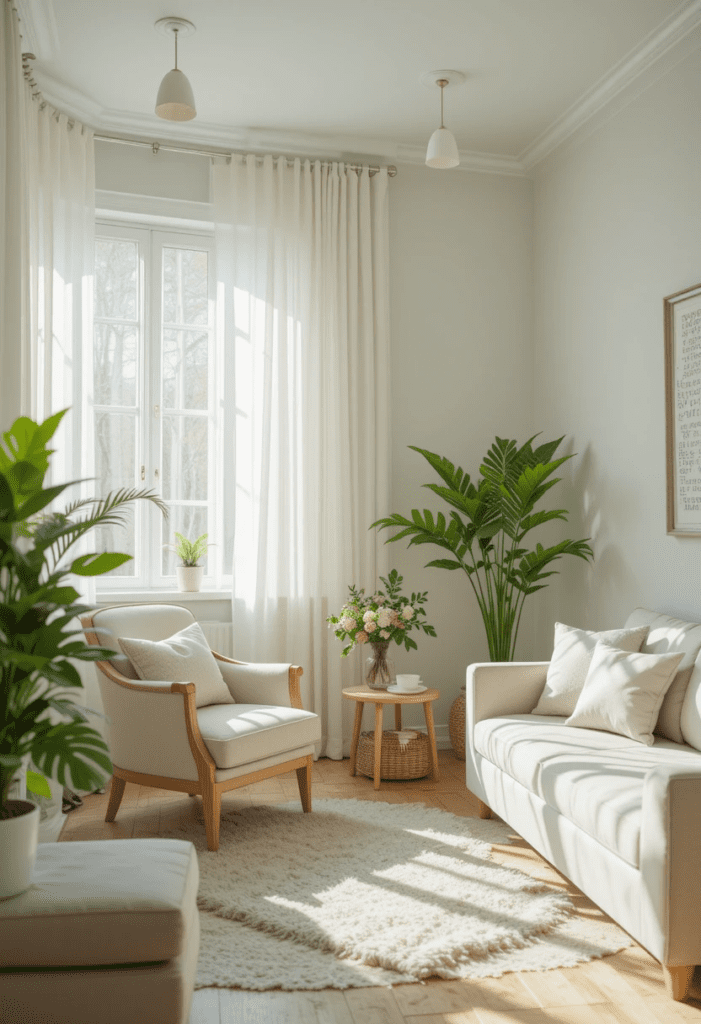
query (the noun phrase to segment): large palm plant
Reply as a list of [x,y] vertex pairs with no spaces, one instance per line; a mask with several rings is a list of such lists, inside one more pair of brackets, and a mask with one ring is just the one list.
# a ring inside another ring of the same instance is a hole
[[542,582],[557,571],[549,567],[564,554],[591,560],[593,553],[587,540],[565,540],[546,548],[538,542],[531,550],[524,546],[524,539],[533,529],[555,519],[567,520],[567,511],[563,509],[535,511],[535,506],[559,480],[553,473],[573,455],[552,459],[563,437],[532,448],[533,436],[520,447],[516,441],[496,437],[480,468],[481,480],[475,485],[468,474],[445,458],[415,446],[409,446],[425,458],[444,482],[424,484],[452,508],[448,518],[441,512],[412,510],[410,519],[396,513],[371,524],[381,529],[395,527],[400,529],[388,542],[410,537],[409,544],[434,544],[449,551],[453,557],[433,560],[427,566],[464,571],[473,589],[484,621],[491,661],[513,661],[523,607],[526,597],[548,585]]
[[27,773],[27,788],[40,795],[51,795],[45,776],[55,776],[61,784],[85,790],[102,785],[100,770],[112,771],[106,744],[67,691],[83,686],[72,660],[95,661],[114,653],[85,643],[76,624],[76,617],[90,608],[79,602],[79,593],[71,584],[71,576],[98,576],[126,562],[132,556],[109,552],[69,556],[70,549],[95,527],[123,523],[126,507],[139,498],[152,501],[167,515],[167,508],[156,494],[143,490],[119,490],[101,498],[78,499],[61,512],[46,512],[48,507],[71,483],[43,487],[51,453],[48,445],[66,410],[39,424],[25,417],[18,418],[0,445],[0,818],[9,816],[8,791],[17,772],[28,757],[38,770]]

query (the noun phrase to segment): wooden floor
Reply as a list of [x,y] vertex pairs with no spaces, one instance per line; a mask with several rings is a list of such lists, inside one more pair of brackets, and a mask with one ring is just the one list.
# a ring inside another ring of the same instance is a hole
[[[196,990],[189,1024],[406,1024],[678,1024],[701,1020],[701,971],[697,970],[689,1000],[677,1004],[666,997],[660,965],[636,944],[621,953],[574,968],[507,974],[498,979],[458,982],[437,980],[393,987],[292,993],[279,991],[260,993],[226,989]],[[183,817],[194,814],[196,801],[182,794],[128,784],[116,822],[104,823],[107,795],[86,796],[83,807],[69,813],[60,841],[157,836]],[[464,784],[464,765],[449,751],[439,752],[441,775],[439,783],[427,781],[383,783],[379,792],[374,792],[372,780],[348,775],[348,763],[322,759],[314,765],[313,797],[346,798],[422,803],[468,817],[476,814]],[[515,844],[497,848],[496,859],[559,887],[569,894],[582,914],[598,915],[602,912],[519,838]],[[224,807],[283,802],[298,797],[296,776],[292,773],[223,796]]]

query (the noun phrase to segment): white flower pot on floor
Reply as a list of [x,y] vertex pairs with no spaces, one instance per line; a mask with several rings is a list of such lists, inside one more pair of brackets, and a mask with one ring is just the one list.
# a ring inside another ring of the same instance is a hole
[[0,899],[6,899],[25,891],[30,887],[37,850],[40,810],[38,806],[26,800],[8,800],[7,805],[14,810],[23,812],[17,816],[0,820]]
[[176,572],[180,592],[199,592],[204,570],[204,566],[189,566],[177,565]]

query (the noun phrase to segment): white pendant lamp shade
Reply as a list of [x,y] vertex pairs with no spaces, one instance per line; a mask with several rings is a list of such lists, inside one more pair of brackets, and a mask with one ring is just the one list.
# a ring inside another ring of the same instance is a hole
[[174,121],[184,121],[192,119],[196,116],[195,102],[191,86],[185,74],[178,69],[173,69],[165,75],[161,83],[157,97],[155,112],[162,118]]
[[434,131],[429,140],[425,161],[427,166],[437,169],[448,169],[458,166],[460,162],[457,144],[454,135],[444,126],[443,103],[443,97],[445,86],[458,84],[466,78],[461,72],[447,70],[430,72],[420,77],[424,85],[431,87],[438,85],[441,91],[441,118],[440,127]]
[[164,76],[159,88],[156,102],[155,111],[158,116],[173,121],[185,121],[193,119],[196,115],[195,101],[191,85],[187,77],[178,67],[178,36],[190,34],[195,31],[195,26],[187,20],[174,17],[159,19],[155,26],[158,31],[174,35],[175,51],[175,67]]
[[448,169],[458,166],[460,161],[456,140],[450,131],[444,127],[440,127],[433,132],[429,141],[426,156],[426,164],[430,167],[438,169]]

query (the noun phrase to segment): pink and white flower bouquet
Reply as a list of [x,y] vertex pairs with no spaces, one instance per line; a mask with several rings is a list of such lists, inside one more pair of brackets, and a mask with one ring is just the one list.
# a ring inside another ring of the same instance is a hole
[[337,616],[328,616],[327,621],[334,630],[336,637],[343,641],[350,641],[342,650],[342,657],[346,657],[358,646],[366,643],[379,644],[394,641],[408,649],[417,649],[417,644],[409,634],[412,630],[418,629],[430,636],[436,637],[435,628],[424,621],[426,613],[423,606],[427,599],[427,592],[412,593],[408,599],[401,594],[403,579],[396,570],[392,570],[387,578],[379,577],[385,589],[366,597],[364,590],[349,585],[349,598]]

